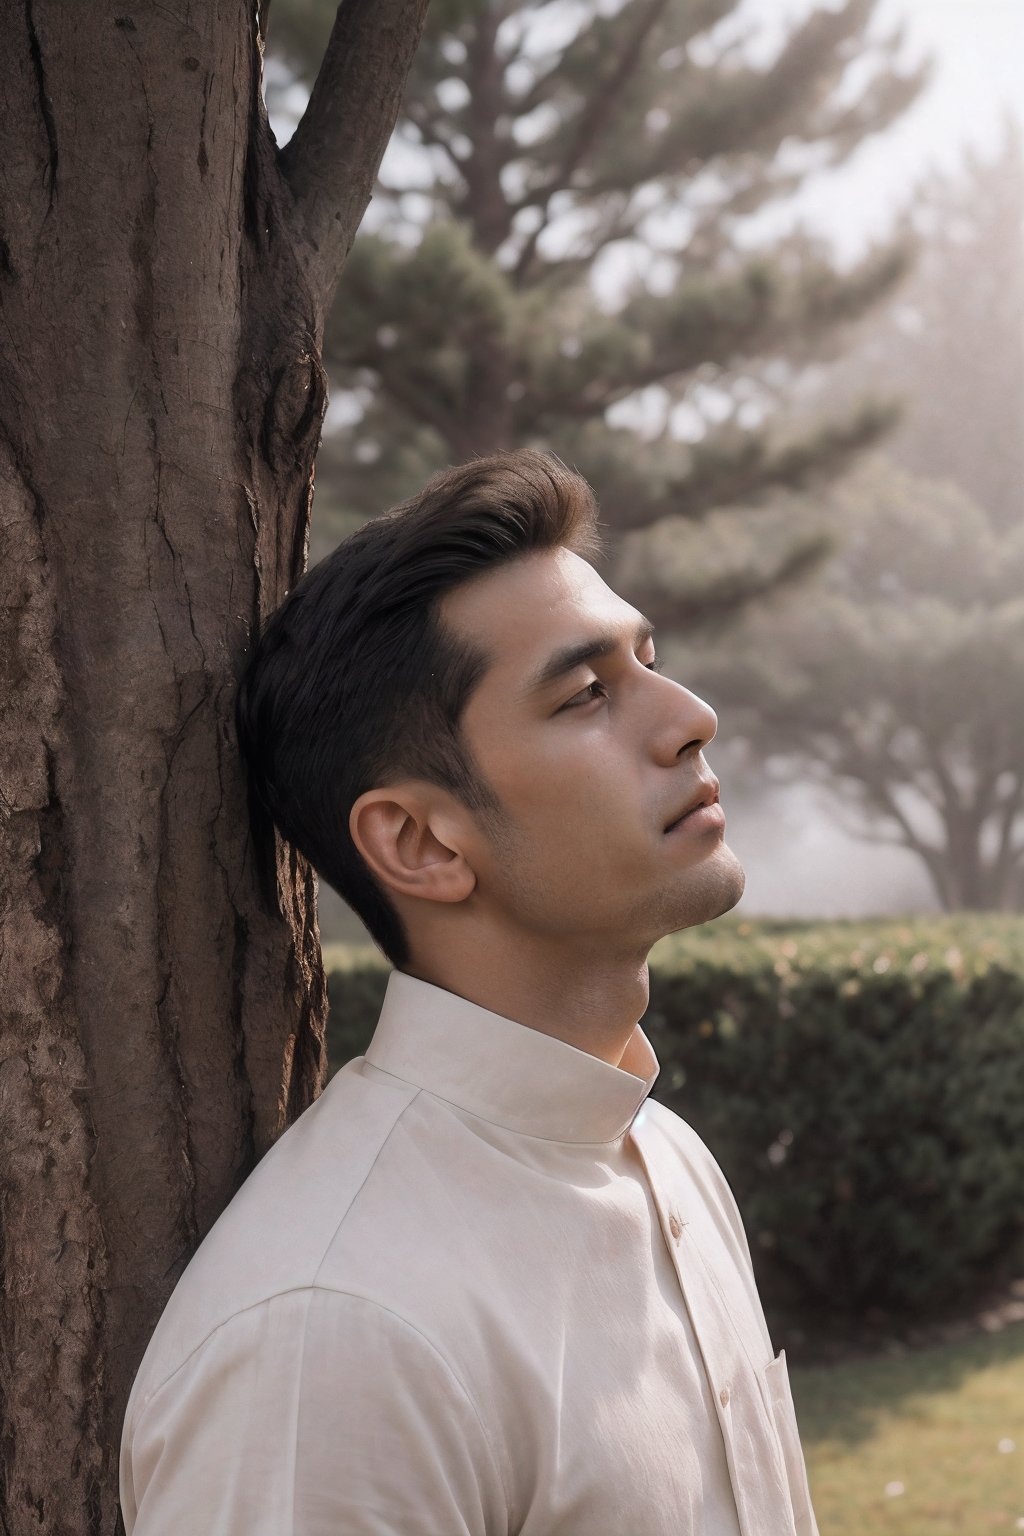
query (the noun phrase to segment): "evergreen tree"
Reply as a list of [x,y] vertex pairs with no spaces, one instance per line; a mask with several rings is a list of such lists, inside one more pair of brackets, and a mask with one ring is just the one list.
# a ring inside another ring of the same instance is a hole
[[[450,0],[434,8],[378,196],[375,233],[360,235],[346,270],[348,305],[328,327],[326,362],[352,409],[320,455],[321,491],[354,522],[401,495],[439,464],[512,444],[544,444],[576,464],[598,487],[605,520],[619,533],[649,527],[665,517],[700,518],[719,505],[755,505],[779,487],[799,488],[829,479],[891,423],[891,411],[877,400],[795,427],[785,411],[793,378],[807,363],[837,355],[847,326],[887,294],[906,264],[902,246],[873,251],[851,270],[840,271],[823,245],[793,231],[752,248],[748,221],[793,193],[809,170],[839,166],[870,133],[884,129],[916,95],[924,72],[897,66],[898,39],[868,35],[876,0],[847,0],[838,10],[818,6],[756,54],[744,33],[738,0],[631,0],[611,5],[552,0],[519,7],[493,0]],[[300,71],[327,0],[275,0],[275,21]],[[824,546],[820,532],[784,544],[771,570],[749,585],[737,576],[727,597],[730,605],[806,566]]]
[[[944,907],[1019,909],[1024,903],[1024,727],[1018,702],[1024,659],[1024,157],[1019,130],[1008,127],[1001,150],[989,160],[969,152],[958,175],[931,175],[906,216],[921,244],[922,258],[909,279],[882,309],[834,383],[849,397],[864,378],[883,371],[904,394],[904,420],[887,447],[887,459],[865,469],[837,500],[830,522],[844,531],[843,545],[818,582],[756,614],[687,657],[687,678],[730,712],[731,734],[746,737],[755,760],[794,778],[818,780],[849,810],[848,829],[865,840],[904,846],[921,860]],[[734,571],[757,570],[761,552],[747,544],[738,519],[719,513],[700,530],[666,529],[631,548],[635,580],[679,604],[728,584]],[[815,522],[807,505],[774,509],[762,519],[763,545],[798,518]]]
[[755,760],[788,779],[823,784],[850,832],[865,841],[906,848],[922,861],[941,904],[948,909],[1018,909],[1024,902],[1024,721],[1018,704],[1024,659],[1024,519],[1008,532],[996,528],[986,512],[949,483],[913,478],[880,460],[864,466],[837,495],[836,519],[844,526],[844,546],[813,584],[744,615],[728,641],[704,652],[691,645],[686,680],[729,713],[730,737],[749,741]]

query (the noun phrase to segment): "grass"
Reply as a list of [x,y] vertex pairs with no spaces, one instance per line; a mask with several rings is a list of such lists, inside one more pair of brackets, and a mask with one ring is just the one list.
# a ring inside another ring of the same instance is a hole
[[1024,1530],[1024,1324],[1015,1324],[998,1333],[892,1356],[828,1366],[793,1367],[792,1381],[814,1504],[822,1536],[860,1536],[877,1532],[892,1536],[975,1536]]

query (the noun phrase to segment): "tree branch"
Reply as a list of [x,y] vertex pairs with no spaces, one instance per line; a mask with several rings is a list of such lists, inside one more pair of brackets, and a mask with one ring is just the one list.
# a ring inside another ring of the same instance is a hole
[[358,227],[370,199],[374,180],[397,117],[412,60],[423,29],[428,0],[342,0],[306,111],[279,158],[280,169],[295,198],[299,232],[309,248],[310,277],[322,308],[325,313]]
[[948,908],[951,903],[951,893],[948,848],[944,849],[929,842],[918,833],[893,796],[888,785],[879,777],[864,785],[869,796],[874,802],[881,814],[895,822],[900,829],[901,837],[896,841],[921,859],[928,871],[939,899]]
[[[579,237],[575,247],[568,250],[565,255],[545,258],[543,262],[543,281],[548,284],[565,286],[577,281],[587,273],[599,253],[609,244],[634,237],[643,215],[641,211],[633,211],[633,199],[626,194],[620,197],[617,206],[614,195],[608,199],[599,228],[589,235],[584,234]],[[512,273],[512,281],[522,289],[535,275],[538,266],[534,260],[528,271],[520,269],[518,262]],[[530,238],[536,255],[536,242],[549,226],[551,220],[545,217],[543,222]],[[525,203],[521,206],[533,206]]]
[[751,429],[730,434],[716,434],[693,447],[688,472],[667,484],[661,497],[632,502],[623,511],[623,528],[638,527],[670,514],[696,520],[717,508],[763,498],[765,492],[779,487],[802,492],[831,478],[883,435],[891,421],[885,407],[866,402],[850,420],[826,422],[808,436],[775,448],[764,430]]
[[999,843],[994,863],[998,878],[1003,884],[1018,861],[1024,845],[1016,846],[1013,838],[1024,814],[1024,779],[1018,778],[1016,790],[1008,793],[1001,806],[997,807]]
[[393,400],[406,411],[413,420],[432,427],[447,446],[457,434],[457,413],[445,410],[435,380],[434,387],[418,388],[415,373],[407,367],[403,367],[399,358],[390,366],[379,356],[371,365],[375,368],[382,383]]
[[[820,564],[830,550],[818,538],[799,541],[767,570],[741,569],[684,594],[648,588],[643,591],[643,609],[654,624],[677,633],[719,623],[758,599],[781,591],[798,583]],[[608,508],[602,496],[602,514],[614,529],[618,521],[615,506]]]
[[622,51],[610,77],[601,88],[593,91],[576,126],[564,158],[539,195],[533,197],[542,206],[542,222],[526,241],[514,269],[517,280],[522,280],[531,267],[539,239],[548,222],[551,201],[557,191],[568,188],[576,172],[614,116],[618,100],[635,71],[648,37],[667,7],[669,0],[651,0],[639,15],[637,25]]
[[[441,149],[459,175],[465,177],[465,164],[463,158],[458,155],[443,131],[448,125],[445,116],[441,111],[431,112],[420,104],[410,103],[406,113],[407,120],[417,131],[425,147]],[[410,190],[406,187],[398,191]]]

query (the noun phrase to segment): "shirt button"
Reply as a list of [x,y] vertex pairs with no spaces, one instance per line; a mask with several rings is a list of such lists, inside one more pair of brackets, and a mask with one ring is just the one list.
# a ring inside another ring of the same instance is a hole
[[728,1388],[722,1388],[719,1394],[720,1400],[723,1407],[728,1406],[730,1398],[730,1393]]
[[671,1233],[674,1239],[678,1241],[681,1235],[682,1229],[682,1225],[677,1215],[673,1211],[670,1215],[669,1225]]

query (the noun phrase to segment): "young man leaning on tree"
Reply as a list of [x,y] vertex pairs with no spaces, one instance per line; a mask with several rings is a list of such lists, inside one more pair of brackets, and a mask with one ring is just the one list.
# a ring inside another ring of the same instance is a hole
[[659,1065],[638,1022],[648,1003],[647,953],[658,938],[731,909],[744,887],[703,751],[717,729],[712,709],[658,671],[650,626],[595,573],[596,511],[588,485],[552,457],[521,451],[479,460],[438,475],[418,496],[360,529],[300,582],[266,628],[240,689],[238,725],[255,792],[280,829],[355,908],[395,967],[367,1055],[348,1063],[259,1165],[206,1239],[172,1295],[136,1378],[124,1430],[121,1483],[128,1536],[812,1536],[816,1534],[784,1355],[773,1357],[739,1215],[721,1171],[691,1128],[649,1096]]

